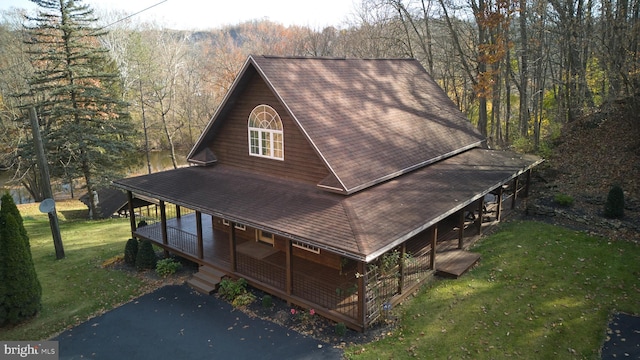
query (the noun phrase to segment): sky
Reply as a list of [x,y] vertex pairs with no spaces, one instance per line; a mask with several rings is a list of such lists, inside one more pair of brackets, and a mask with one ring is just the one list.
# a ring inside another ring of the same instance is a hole
[[[227,25],[234,25],[245,21],[267,19],[287,26],[294,25],[306,26],[315,29],[321,29],[327,26],[343,27],[344,21],[354,13],[354,0],[202,0],[84,0],[83,3],[89,5],[96,10],[121,10],[131,14],[145,10],[133,18],[142,21],[156,20],[170,28],[189,30],[199,30],[217,28]],[[0,10],[14,8],[36,9],[35,5],[27,0],[0,0]]]

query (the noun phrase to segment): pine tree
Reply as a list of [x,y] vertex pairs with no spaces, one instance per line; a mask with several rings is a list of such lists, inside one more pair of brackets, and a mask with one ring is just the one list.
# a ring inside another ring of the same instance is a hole
[[127,104],[122,101],[120,80],[116,65],[108,56],[108,50],[100,46],[99,37],[106,33],[96,28],[92,9],[80,0],[31,0],[39,6],[38,16],[28,18],[35,25],[26,27],[29,34],[26,42],[35,72],[30,81],[30,93],[24,95],[32,105],[36,106],[49,159],[52,177],[71,179],[79,176],[83,177],[89,197],[91,214],[96,214],[95,191],[115,177],[119,177],[134,161],[135,148],[133,143],[134,127],[126,108]]
[[36,273],[29,246],[28,237],[25,237],[26,232],[21,230],[22,218],[18,211],[18,217],[14,216],[11,205],[15,206],[10,196],[11,201],[7,201],[3,195],[0,214],[0,326],[7,324],[16,324],[24,321],[36,315],[41,308],[42,289]]

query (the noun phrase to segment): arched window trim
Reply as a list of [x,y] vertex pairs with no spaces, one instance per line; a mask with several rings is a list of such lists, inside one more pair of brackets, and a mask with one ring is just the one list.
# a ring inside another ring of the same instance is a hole
[[251,112],[248,119],[248,145],[249,155],[252,156],[267,158],[278,160],[284,160],[284,141],[282,121],[278,113],[271,106],[262,104],[255,107]]

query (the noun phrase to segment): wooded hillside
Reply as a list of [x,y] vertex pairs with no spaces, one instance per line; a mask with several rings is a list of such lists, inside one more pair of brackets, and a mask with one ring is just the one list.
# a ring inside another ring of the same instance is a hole
[[[354,15],[342,23],[322,29],[281,25],[264,19],[198,32],[171,30],[157,24],[122,21],[124,14],[94,14],[97,20],[89,24],[85,34],[98,39],[89,45],[108,51],[111,63],[103,65],[119,74],[119,81],[108,90],[128,103],[127,111],[136,127],[135,140],[139,150],[190,148],[216,109],[249,54],[370,58],[417,58],[449,96],[487,138],[491,146],[545,154],[564,128],[578,126],[600,109],[611,109],[640,92],[640,0],[551,0],[467,0],[361,0]],[[34,75],[43,64],[31,56],[36,52],[24,25],[33,25],[23,11],[4,13],[0,25],[0,136],[0,164],[11,168],[23,184],[33,184],[33,160],[29,153],[29,131],[26,108],[31,104],[42,104],[52,98],[50,92],[30,93]],[[61,175],[74,157],[51,161]],[[98,37],[95,32],[102,24],[110,24]],[[619,118],[607,119],[606,124],[617,124]]]

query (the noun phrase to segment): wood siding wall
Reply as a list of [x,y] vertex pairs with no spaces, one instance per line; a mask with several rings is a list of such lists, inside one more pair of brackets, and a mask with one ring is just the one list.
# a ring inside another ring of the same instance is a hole
[[[273,175],[285,178],[299,180],[316,184],[328,175],[328,171],[300,130],[281,104],[258,74],[254,74],[244,91],[236,97],[234,107],[222,121],[219,131],[211,145],[211,149],[217,157],[219,163],[265,174]],[[249,115],[255,106],[265,104],[274,108],[280,116],[283,123],[284,141],[284,161],[250,156],[248,148],[248,132],[247,127]]]
[[[306,250],[294,247],[293,250],[293,256],[318,263],[336,269],[340,270],[341,266],[341,256],[324,250],[320,250],[320,255]],[[243,241],[256,241],[256,229],[247,226],[245,230],[236,229],[235,233],[238,240]],[[230,225],[225,225],[220,217],[212,217],[212,225],[214,229],[223,231],[228,234],[230,230]],[[276,235],[274,241],[274,247],[281,251],[286,252],[286,238]]]

